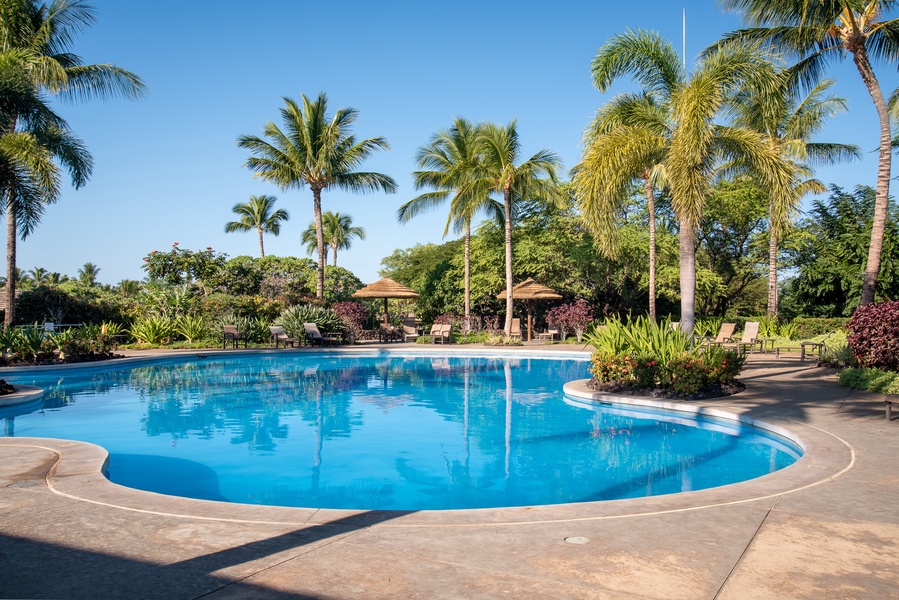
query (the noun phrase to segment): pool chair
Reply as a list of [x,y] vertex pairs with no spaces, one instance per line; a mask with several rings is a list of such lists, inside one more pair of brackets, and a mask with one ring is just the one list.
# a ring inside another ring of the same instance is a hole
[[761,351],[761,344],[758,338],[760,326],[760,322],[746,322],[742,336],[740,340],[736,342],[728,342],[720,344],[720,347],[737,349],[741,353],[746,354],[751,348],[758,347]]
[[223,349],[226,349],[229,341],[232,345],[232,349],[237,349],[239,341],[243,341],[245,349],[247,346],[247,341],[246,337],[243,333],[239,332],[236,325],[223,325]]
[[536,334],[536,339],[546,341],[553,342],[557,338],[561,339],[560,336],[560,330],[557,328],[548,328],[545,332],[541,332]]
[[379,331],[379,341],[383,343],[394,341],[399,341],[402,339],[402,335],[399,331],[395,329],[393,325],[387,324],[381,324]]
[[452,324],[447,324],[443,325],[437,324],[433,324],[430,334],[431,343],[440,343],[442,344],[451,342],[451,338]]
[[417,329],[414,324],[411,325],[407,323],[404,323],[402,333],[404,342],[408,342],[410,341],[414,342],[419,338],[419,333]]
[[512,323],[510,335],[511,338],[515,338],[522,339],[522,335],[520,323],[520,318],[513,318]]
[[718,334],[714,340],[709,340],[708,344],[720,345],[726,343],[734,343],[733,335],[736,327],[736,323],[722,323],[721,327]]
[[300,345],[300,339],[288,335],[282,326],[270,326],[270,343],[274,342],[275,348],[279,348],[279,344],[283,342],[285,348],[289,346],[295,347]]
[[338,337],[333,335],[323,336],[320,332],[315,323],[304,323],[304,328],[307,336],[310,338],[312,345],[317,345],[321,346],[330,345],[337,345],[338,341]]

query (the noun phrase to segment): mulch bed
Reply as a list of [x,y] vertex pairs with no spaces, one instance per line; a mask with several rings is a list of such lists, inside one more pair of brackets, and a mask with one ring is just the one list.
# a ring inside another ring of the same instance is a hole
[[726,384],[715,383],[707,386],[695,394],[685,394],[676,392],[672,387],[659,386],[653,387],[636,387],[615,382],[608,382],[600,383],[594,378],[587,383],[587,387],[596,391],[625,396],[638,396],[662,399],[693,400],[700,400],[724,397],[736,394],[745,390],[745,385],[737,380]]

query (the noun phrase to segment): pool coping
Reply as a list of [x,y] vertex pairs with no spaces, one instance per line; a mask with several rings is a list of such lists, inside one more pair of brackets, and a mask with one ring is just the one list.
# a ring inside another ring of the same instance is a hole
[[[44,478],[52,493],[69,499],[131,511],[171,517],[240,523],[287,524],[291,525],[325,523],[340,519],[361,519],[387,527],[490,527],[573,521],[616,519],[698,510],[712,507],[750,503],[800,491],[831,481],[852,468],[855,462],[855,450],[845,440],[812,425],[790,420],[760,421],[741,415],[734,409],[697,402],[681,403],[634,397],[615,397],[615,403],[662,408],[697,414],[704,414],[760,426],[794,441],[804,450],[803,456],[790,466],[759,478],[715,488],[640,498],[535,506],[480,509],[415,511],[351,510],[278,507],[199,500],[170,496],[128,488],[112,483],[104,475],[109,456],[104,448],[90,443],[48,438],[0,438],[0,445],[39,448],[56,454],[56,462]],[[201,355],[220,354],[235,355],[235,351],[169,353],[106,364],[102,368],[158,362],[190,354]],[[326,353],[406,353],[410,347],[365,349],[355,348],[325,350]],[[567,383],[563,389],[575,398],[595,399],[596,393],[587,389],[583,381]],[[508,348],[457,348],[452,353],[479,354],[509,356]],[[529,348],[521,357],[542,358],[537,348]],[[39,370],[47,371],[63,367],[86,367],[82,365],[50,365]],[[434,352],[434,347],[423,347],[413,352]],[[558,358],[561,353],[557,350],[548,352]],[[97,368],[96,363],[87,363],[87,368]],[[580,358],[589,353],[571,353]],[[395,519],[396,514],[404,514],[403,519]]]

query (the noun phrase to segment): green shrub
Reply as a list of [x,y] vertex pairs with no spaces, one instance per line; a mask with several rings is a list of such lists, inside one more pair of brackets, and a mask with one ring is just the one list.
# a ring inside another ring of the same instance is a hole
[[239,334],[243,336],[246,341],[250,343],[260,344],[268,342],[271,334],[267,324],[264,320],[257,318],[245,316],[233,316],[226,322],[222,321],[222,325],[235,325]]
[[308,305],[296,305],[287,309],[275,320],[274,324],[282,326],[291,337],[305,337],[304,323],[315,323],[320,331],[343,331],[344,323],[340,316],[332,310],[323,307]]
[[701,357],[691,353],[683,353],[667,362],[661,372],[661,385],[670,385],[676,392],[684,394],[694,394],[700,391],[708,382],[708,375]]
[[46,332],[42,324],[35,323],[30,326],[19,329],[14,341],[14,349],[17,356],[24,361],[30,361],[36,364],[41,360],[52,356],[54,346],[45,336]]
[[796,317],[791,323],[795,325],[797,329],[794,336],[790,336],[794,339],[800,339],[804,340],[827,334],[836,331],[844,330],[849,321],[847,318],[814,318]]
[[201,316],[183,315],[176,320],[174,327],[175,332],[179,334],[189,342],[211,338],[211,329],[205,319]]
[[875,368],[854,368],[850,367],[842,370],[839,375],[839,383],[847,387],[885,394],[899,394],[899,373]]
[[174,324],[171,319],[160,316],[149,316],[134,322],[130,328],[129,333],[138,343],[142,343],[156,345],[162,345],[168,343],[175,334]]

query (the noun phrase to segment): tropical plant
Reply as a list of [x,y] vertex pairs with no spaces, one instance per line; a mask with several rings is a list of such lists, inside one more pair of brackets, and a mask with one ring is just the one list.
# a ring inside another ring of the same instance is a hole
[[[786,163],[792,164],[800,177],[810,177],[813,165],[829,165],[858,158],[862,155],[856,146],[836,143],[816,143],[810,141],[824,126],[829,118],[848,109],[843,98],[824,95],[836,83],[830,79],[819,82],[805,96],[801,95],[798,80],[786,77],[774,90],[747,90],[738,96],[735,105],[737,113],[736,124],[755,130],[765,135],[773,149],[780,153]],[[777,261],[778,246],[791,222],[801,199],[809,193],[825,193],[826,187],[816,179],[810,178],[792,183],[792,190],[768,190],[769,204],[769,270],[767,316],[772,317],[778,313]]]
[[578,343],[582,342],[583,335],[588,325],[594,321],[595,317],[593,309],[582,299],[578,299],[576,302],[555,307],[548,312],[547,317],[547,322],[559,328],[561,340],[564,342],[568,332],[573,331],[577,338]]
[[742,128],[719,125],[714,121],[734,93],[750,85],[754,89],[768,89],[779,84],[782,77],[756,46],[723,44],[704,55],[688,77],[674,48],[656,33],[631,30],[613,38],[599,52],[593,67],[595,85],[603,91],[621,76],[630,75],[665,102],[668,132],[664,137],[648,127],[632,140],[622,139],[617,152],[610,152],[608,146],[614,138],[603,138],[605,145],[586,153],[576,171],[582,211],[592,220],[597,231],[609,231],[611,223],[604,208],[617,198],[622,185],[655,161],[663,167],[671,197],[672,206],[679,222],[681,326],[685,332],[692,332],[695,318],[696,272],[695,258],[696,230],[703,211],[711,180],[722,160],[728,160],[731,172],[751,168],[773,189],[787,189],[794,175],[760,134]]
[[365,321],[368,315],[368,311],[364,305],[358,302],[348,301],[335,303],[330,309],[343,321],[343,329],[347,332],[351,345],[357,339],[361,338]]
[[174,321],[166,316],[156,315],[150,315],[135,321],[130,328],[128,332],[138,343],[161,345],[167,343],[175,334]]
[[505,241],[506,314],[504,331],[507,338],[511,336],[513,305],[512,230],[515,204],[527,201],[539,201],[551,206],[564,206],[568,199],[557,183],[556,172],[561,165],[558,155],[548,150],[542,149],[525,161],[516,164],[520,159],[521,148],[516,121],[512,120],[506,127],[490,123],[480,124],[476,137],[477,155],[481,158],[472,170],[472,176],[463,184],[458,196],[462,198],[481,198],[494,193],[503,198],[503,219],[505,231]]
[[450,198],[450,208],[444,232],[445,237],[451,226],[458,233],[464,230],[464,301],[465,331],[469,331],[471,314],[471,274],[470,255],[472,218],[481,210],[487,211],[501,224],[504,216],[502,205],[487,194],[481,196],[471,195],[472,188],[465,186],[472,178],[479,159],[477,144],[478,128],[463,118],[457,118],[450,129],[434,133],[427,145],[418,149],[416,161],[420,170],[413,172],[415,189],[433,188],[403,204],[397,211],[397,220],[404,223],[426,210],[436,207]]
[[42,324],[36,322],[28,326],[19,329],[17,337],[15,341],[15,354],[25,360],[29,360],[34,363],[47,356],[51,350],[52,344],[44,338],[46,332]]
[[344,320],[334,311],[323,307],[308,305],[296,305],[287,309],[275,320],[274,324],[282,326],[291,337],[306,337],[304,323],[315,323],[320,331],[328,330],[335,331],[344,329]]
[[[77,34],[94,23],[96,18],[94,9],[81,0],[55,0],[47,5],[34,0],[2,3],[0,7],[0,37],[3,41],[3,70],[6,75],[13,74],[18,93],[10,94],[5,89],[0,146],[2,169],[2,200],[7,213],[7,273],[14,272],[17,235],[27,236],[40,220],[44,204],[57,200],[59,187],[53,157],[70,172],[74,188],[85,184],[91,172],[90,156],[79,140],[66,128],[65,123],[43,104],[43,95],[49,93],[75,100],[119,96],[135,98],[143,94],[144,86],[137,76],[112,64],[83,65],[71,48]],[[6,324],[13,324],[15,316],[15,278],[7,278]],[[22,75],[28,78],[26,87]]]
[[321,300],[324,290],[324,232],[322,223],[321,194],[323,190],[333,187],[353,192],[385,191],[392,194],[397,188],[394,179],[380,173],[355,171],[363,162],[377,150],[390,148],[384,137],[370,138],[359,141],[350,133],[358,113],[352,108],[341,108],[332,116],[327,113],[327,96],[321,92],[314,102],[304,95],[301,98],[302,106],[287,97],[281,115],[286,131],[282,130],[271,121],[264,126],[263,134],[269,141],[256,136],[246,135],[238,137],[238,146],[249,150],[252,155],[245,164],[257,176],[278,186],[284,190],[308,185],[312,192],[318,254],[318,275],[315,295]]
[[183,337],[189,342],[211,338],[211,329],[208,323],[204,317],[200,315],[182,315],[174,322],[174,331]]
[[79,281],[85,285],[92,287],[97,284],[97,276],[100,270],[101,269],[91,262],[87,262],[77,272]]
[[805,0],[722,0],[726,8],[740,11],[751,27],[728,34],[729,38],[753,43],[765,40],[782,53],[798,58],[798,62],[792,69],[795,78],[807,83],[819,80],[829,61],[850,54],[873,102],[880,125],[879,158],[874,213],[860,302],[863,306],[874,301],[880,269],[880,261],[887,221],[892,148],[889,113],[883,94],[870,62],[870,58],[893,65],[899,52],[899,19],[887,17],[896,4],[893,0],[832,0],[825,2],[809,2]]
[[890,371],[899,371],[899,301],[890,301],[860,306],[855,312],[847,327],[849,332],[848,343],[852,350],[853,356],[861,367],[877,368]]
[[250,200],[246,203],[237,203],[231,208],[233,212],[240,217],[240,221],[231,221],[225,224],[225,232],[230,233],[240,231],[257,231],[259,238],[260,256],[265,257],[263,236],[266,232],[277,236],[280,232],[281,222],[289,219],[288,213],[283,209],[274,210],[274,205],[277,199],[274,195],[260,195],[258,196],[250,196]]

